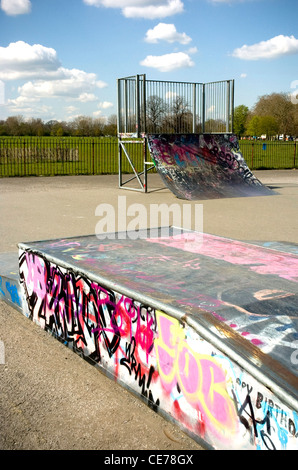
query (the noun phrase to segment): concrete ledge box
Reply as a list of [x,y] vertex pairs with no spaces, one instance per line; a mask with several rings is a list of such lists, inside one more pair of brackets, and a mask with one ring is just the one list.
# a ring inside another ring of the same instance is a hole
[[29,318],[138,397],[167,419],[176,423],[196,441],[211,449],[271,449],[297,449],[298,416],[296,355],[291,346],[297,337],[298,256],[285,245],[279,250],[211,235],[169,227],[168,233],[160,232],[153,236],[145,229],[136,240],[116,235],[114,240],[108,238],[100,240],[94,236],[87,236],[19,244],[19,275],[23,313]]

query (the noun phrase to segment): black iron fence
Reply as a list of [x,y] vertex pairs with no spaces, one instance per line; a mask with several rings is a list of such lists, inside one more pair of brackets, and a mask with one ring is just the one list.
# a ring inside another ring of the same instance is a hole
[[38,176],[73,175],[84,174],[88,175],[103,174],[112,174],[117,173],[118,163],[118,138],[75,138],[69,137],[65,138],[37,137],[23,137],[21,138],[0,138],[0,177],[13,176]]
[[[10,137],[2,137],[0,141],[0,177],[25,176],[83,175],[118,174],[118,139],[113,137],[97,138],[80,138],[22,137],[18,138]],[[297,142],[284,142],[278,141],[270,142],[239,140],[240,149],[248,165],[252,170],[259,169],[285,169],[298,168]],[[129,150],[130,155],[137,171],[142,171],[144,154],[143,147],[139,145],[127,144],[132,146]],[[131,174],[132,168],[124,160],[122,172]]]

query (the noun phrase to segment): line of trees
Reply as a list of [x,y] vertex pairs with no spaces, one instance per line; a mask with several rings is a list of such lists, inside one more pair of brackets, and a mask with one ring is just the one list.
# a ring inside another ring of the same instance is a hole
[[[90,117],[84,116],[78,117],[71,122],[66,122],[50,121],[45,123],[40,119],[31,118],[33,119],[26,120],[21,116],[13,116],[6,119],[6,121],[0,121],[0,135],[19,136],[91,136],[117,135],[117,116],[113,115],[106,120],[102,118],[95,119]],[[155,133],[159,132],[178,133],[191,133],[193,129],[193,116],[190,105],[183,97],[175,96],[170,102],[166,102],[161,98],[157,96],[150,96],[146,103],[146,114],[147,132]],[[219,132],[225,130],[225,124],[214,120],[208,120],[206,123],[206,130],[211,130]],[[130,114],[128,119],[131,121],[129,125],[131,133],[135,130],[136,118],[135,114]],[[141,109],[141,128],[144,129],[143,120],[143,112]],[[201,133],[201,125],[198,123],[196,131]]]
[[[237,106],[234,111],[234,133],[240,138],[247,136],[259,136],[266,135],[266,138],[273,138],[279,135],[298,137],[298,105],[293,104],[289,96],[284,93],[271,93],[273,94],[261,96],[252,109],[244,105]],[[40,119],[33,118],[26,121],[23,116],[15,116],[9,117],[5,120],[0,121],[0,136],[77,136],[81,137],[96,136],[117,136],[117,116],[113,115],[108,118],[93,118],[86,116],[80,116],[69,122],[52,121],[44,122]],[[147,132],[189,133],[193,132],[193,117],[190,106],[183,97],[176,96],[169,106],[159,96],[150,96],[146,103],[146,116]],[[205,132],[225,132],[226,123],[219,119],[209,119],[205,124]],[[202,132],[202,125],[198,122],[196,126],[196,132]],[[135,122],[135,116],[130,116],[131,119]]]
[[0,136],[61,136],[76,136],[80,137],[97,136],[117,136],[117,115],[112,115],[108,119],[102,118],[93,118],[86,116],[80,116],[69,122],[52,120],[44,123],[40,118],[32,118],[26,121],[22,115],[9,117],[5,120],[0,121]]
[[245,105],[241,105],[235,108],[234,115],[234,132],[239,138],[247,136],[255,137],[264,135],[268,139],[272,139],[282,135],[285,140],[286,136],[298,137],[298,105],[293,104],[290,97],[284,93],[271,93],[273,94],[261,96],[257,102],[251,110]]
[[191,133],[193,128],[193,116],[190,105],[188,103],[184,98],[178,95],[171,100],[165,100],[155,95],[151,95],[146,102],[146,122],[147,132],[150,133],[166,132],[171,133]]

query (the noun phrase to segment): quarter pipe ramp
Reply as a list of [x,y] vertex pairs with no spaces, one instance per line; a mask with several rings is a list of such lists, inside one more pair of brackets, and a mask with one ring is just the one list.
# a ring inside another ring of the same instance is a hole
[[164,134],[150,134],[147,139],[152,159],[157,170],[165,184],[178,198],[190,200],[230,197],[239,197],[273,195],[273,191],[263,185],[253,174],[246,163],[240,150],[237,138],[233,135],[215,134],[188,134],[184,135]]

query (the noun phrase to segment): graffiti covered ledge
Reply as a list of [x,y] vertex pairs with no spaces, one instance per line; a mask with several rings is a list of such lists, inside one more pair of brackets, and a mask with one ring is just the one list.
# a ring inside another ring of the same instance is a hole
[[24,314],[66,344],[109,376],[144,400],[149,406],[167,418],[174,421],[199,442],[212,449],[298,449],[297,369],[298,353],[295,349],[297,342],[298,256],[294,254],[209,235],[169,228],[167,233],[161,232],[153,236],[150,231],[141,232],[137,240],[121,234],[101,240],[92,236],[19,244],[19,270]]

